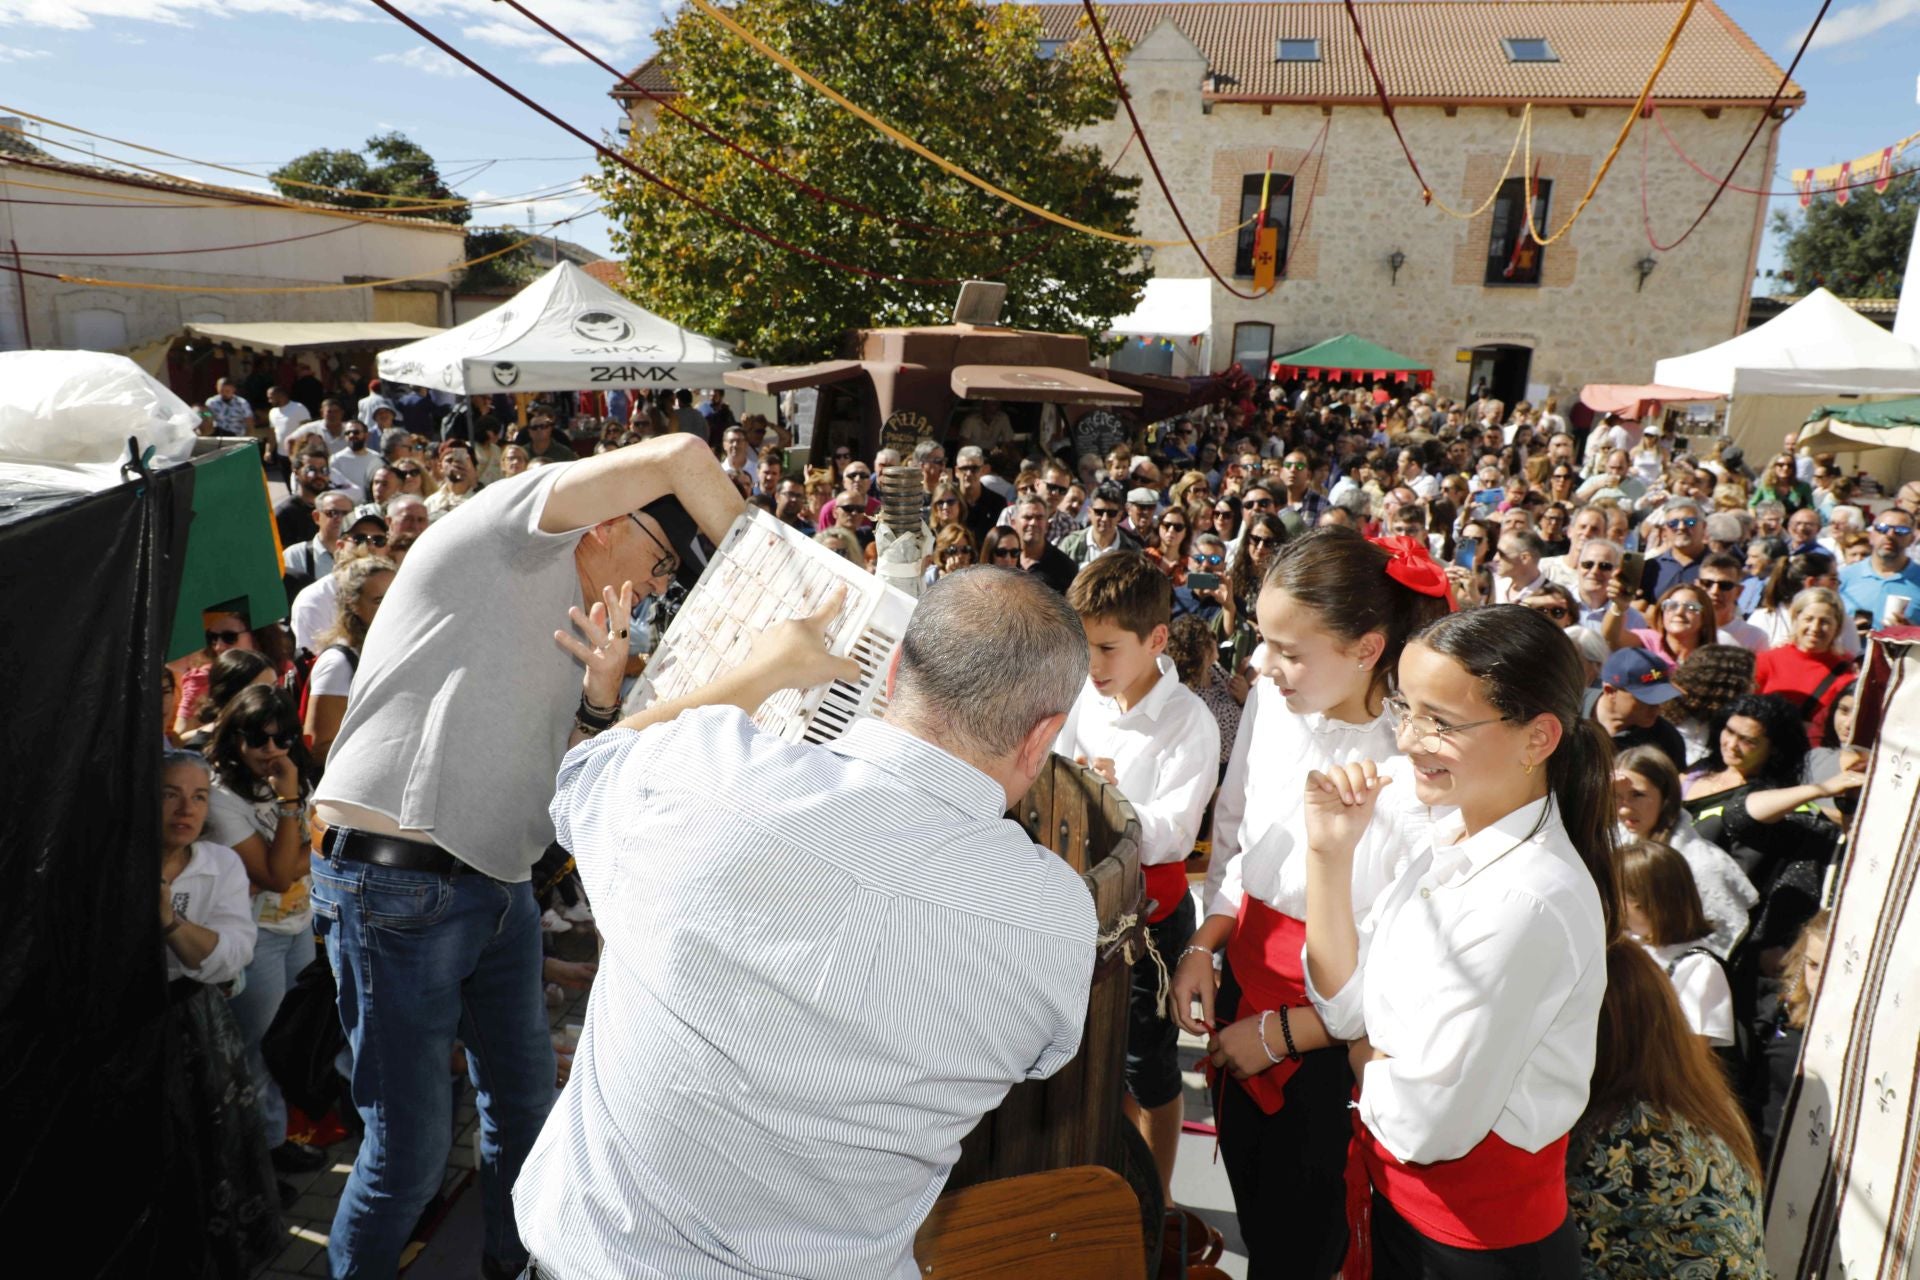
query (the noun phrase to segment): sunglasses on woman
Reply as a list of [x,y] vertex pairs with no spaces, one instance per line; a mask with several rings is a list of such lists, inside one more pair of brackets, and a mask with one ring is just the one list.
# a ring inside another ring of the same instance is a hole
[[1282,545],[1282,540],[1274,537],[1255,535],[1249,535],[1246,540],[1250,544],[1268,548],[1273,548]]
[[257,750],[264,748],[271,742],[276,748],[290,751],[296,739],[293,733],[286,731],[270,732],[256,729],[242,731],[241,737],[246,747]]
[[242,630],[208,630],[204,633],[207,646],[211,647],[218,643],[222,643],[231,646],[238,644],[246,632]]
[[1010,558],[1018,558],[1020,552],[1017,546],[997,547],[991,553],[993,559]]
[[422,469],[418,467],[408,466],[404,467],[391,467],[394,474],[406,479],[418,477],[423,474]]

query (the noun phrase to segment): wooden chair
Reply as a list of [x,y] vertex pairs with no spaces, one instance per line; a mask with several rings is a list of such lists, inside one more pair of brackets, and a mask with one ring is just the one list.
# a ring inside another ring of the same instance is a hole
[[1041,1275],[1051,1280],[1112,1280],[1145,1275],[1139,1203],[1125,1179],[1100,1166],[1079,1166],[985,1182],[940,1198],[916,1236],[915,1255],[921,1275],[937,1280],[1030,1280]]

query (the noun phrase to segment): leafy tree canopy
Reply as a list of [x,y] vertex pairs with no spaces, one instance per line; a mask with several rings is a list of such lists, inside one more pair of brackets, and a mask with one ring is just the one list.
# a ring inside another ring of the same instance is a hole
[[[934,151],[1040,206],[1101,228],[1131,234],[1138,180],[1110,173],[1096,147],[1067,141],[1067,133],[1108,119],[1118,108],[1112,80],[1091,39],[1077,39],[1042,55],[1040,15],[1031,7],[956,0],[740,0],[730,10],[741,23],[830,85]],[[636,131],[628,153],[635,162],[737,219],[823,256],[909,278],[998,280],[1007,283],[1006,324],[1098,337],[1112,317],[1131,311],[1147,276],[1135,248],[1049,224],[1017,233],[963,237],[921,232],[808,195],[662,110],[653,129]],[[784,251],[706,214],[610,161],[595,186],[606,202],[631,293],[645,305],[685,326],[736,343],[744,353],[775,361],[814,359],[838,351],[848,330],[878,325],[944,323],[957,289],[872,280]],[[689,5],[657,39],[686,114],[825,191],[904,221],[963,230],[1020,228],[1036,220],[893,143],[739,42]]]
[[1893,297],[1899,294],[1920,206],[1920,181],[1911,176],[1895,179],[1883,193],[1868,186],[1853,189],[1844,206],[1825,194],[1795,216],[1777,210],[1771,228],[1786,238],[1783,251],[1786,273],[1798,291],[1824,287],[1842,297]]
[[[445,184],[431,155],[402,134],[394,132],[369,137],[362,151],[317,149],[298,157],[268,176],[283,196],[378,212],[408,206],[406,215],[466,226],[473,215],[466,203],[428,209],[408,207],[424,201],[458,199],[460,195]],[[458,287],[472,292],[522,286],[540,274],[530,250],[523,248],[476,265],[463,272]],[[464,240],[464,257],[469,260],[493,253],[525,236],[511,228],[471,228]],[[296,185],[287,180],[373,194],[345,195]]]

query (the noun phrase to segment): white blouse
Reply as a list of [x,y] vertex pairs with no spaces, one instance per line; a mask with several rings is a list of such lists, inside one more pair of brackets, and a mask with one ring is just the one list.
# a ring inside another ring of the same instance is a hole
[[1244,895],[1249,892],[1279,912],[1300,920],[1306,916],[1305,781],[1308,771],[1371,758],[1397,780],[1380,794],[1375,817],[1356,852],[1353,885],[1355,919],[1362,917],[1411,854],[1425,848],[1429,834],[1428,810],[1414,796],[1412,775],[1395,744],[1392,718],[1385,714],[1361,725],[1289,710],[1270,678],[1257,680],[1245,704],[1228,769],[1215,804],[1211,865],[1204,893],[1207,915],[1238,916]]
[[1359,967],[1344,987],[1330,996],[1315,990],[1309,974],[1307,990],[1331,1036],[1346,1040],[1365,1034],[1384,1055],[1363,1069],[1359,1116],[1387,1150],[1403,1162],[1428,1163],[1462,1157],[1491,1133],[1530,1153],[1568,1133],[1585,1108],[1594,1061],[1597,1024],[1606,978],[1603,913],[1599,893],[1548,798],[1527,804],[1467,838],[1456,817],[1436,825],[1432,849],[1413,858],[1360,924]]
[[1715,1046],[1730,1046],[1735,1043],[1733,1002],[1729,984],[1721,964],[1694,949],[1701,943],[1684,943],[1658,947],[1642,942],[1646,949],[1669,977],[1689,1026]]
[[249,896],[249,882],[242,859],[228,846],[204,839],[193,843],[188,861],[170,885],[174,915],[215,932],[217,943],[197,968],[186,966],[169,947],[164,949],[168,981],[188,977],[205,984],[220,985],[238,978],[251,962],[257,934]]

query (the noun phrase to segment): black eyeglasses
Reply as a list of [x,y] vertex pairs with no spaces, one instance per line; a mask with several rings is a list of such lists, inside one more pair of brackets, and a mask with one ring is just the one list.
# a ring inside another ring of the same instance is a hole
[[1089,513],[1094,518],[1116,518],[1122,513],[1116,508],[1090,508]]
[[1243,502],[1243,508],[1257,511],[1269,509],[1275,506],[1275,500],[1270,499],[1248,499]]
[[397,466],[388,468],[395,474],[404,478],[413,478],[423,475],[423,470],[418,467],[404,467]]
[[1610,573],[1617,570],[1618,565],[1612,562],[1606,562],[1586,560],[1581,560],[1578,565],[1582,570],[1601,573]]
[[1567,619],[1569,612],[1565,605],[1555,603],[1550,605],[1538,605],[1528,604],[1524,606],[1531,610],[1562,622]]
[[853,480],[871,478],[872,472],[865,470],[858,470],[849,468],[843,473],[846,479]]
[[231,646],[235,645],[247,634],[245,630],[237,629],[233,630],[208,630],[204,633],[207,646],[211,647],[221,643]]
[[1159,523],[1159,527],[1163,529],[1169,529],[1179,531],[1184,531],[1187,527],[1185,523],[1177,521],[1170,521],[1164,520]]
[[932,504],[935,508],[952,507],[957,505],[957,499],[949,497],[949,498],[936,499]]
[[358,546],[370,545],[377,548],[385,548],[388,544],[389,539],[386,533],[349,533],[347,536],[349,541]]
[[657,578],[666,578],[672,576],[677,570],[679,563],[679,556],[643,523],[636,514],[629,513],[629,518],[651,540],[665,553],[652,566],[650,576]]
[[981,464],[973,463],[964,463],[956,465],[953,469],[958,473],[963,474],[970,474],[978,472],[982,470]]
[[292,732],[282,731],[269,733],[263,730],[243,730],[240,737],[248,748],[257,750],[266,747],[269,742],[283,750],[290,750],[295,743],[295,736]]
[[1703,578],[1697,580],[1697,585],[1706,591],[1714,593],[1729,592],[1737,592],[1743,589],[1743,583],[1737,581],[1717,580],[1707,580]]
[[1246,540],[1250,544],[1263,547],[1272,548],[1282,545],[1282,539],[1273,537],[1256,535],[1249,535]]
[[1020,552],[1018,547],[1003,547],[994,548],[991,554],[993,559],[1010,558],[1017,558]]
[[1048,482],[1044,482],[1043,487],[1047,489],[1049,492],[1057,495],[1066,493],[1070,487],[1069,485],[1059,484]]

